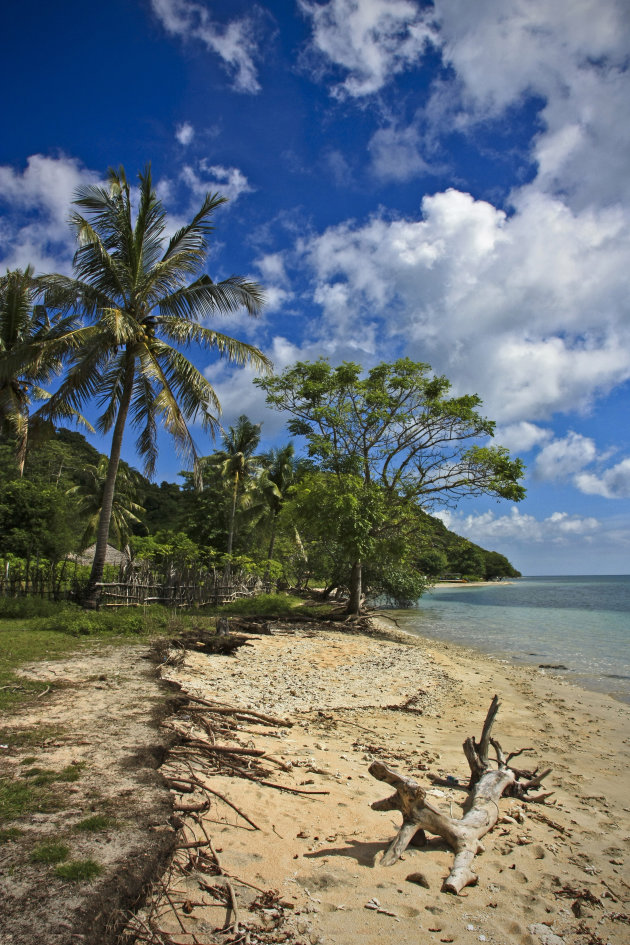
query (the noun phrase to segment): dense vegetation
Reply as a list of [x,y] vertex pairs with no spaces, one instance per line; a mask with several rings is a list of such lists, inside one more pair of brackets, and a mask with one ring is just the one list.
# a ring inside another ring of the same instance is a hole
[[[106,576],[108,542],[128,548],[124,594],[129,594],[129,576],[144,572],[147,586],[207,587],[205,575],[230,590],[235,573],[257,575],[265,588],[323,585],[325,597],[337,588],[347,591],[347,613],[358,614],[365,596],[405,603],[419,598],[429,579],[451,571],[473,579],[515,575],[507,559],[451,535],[427,513],[465,496],[486,495],[518,501],[524,497],[522,463],[501,446],[490,445],[495,423],[480,415],[477,395],[452,396],[448,379],[431,374],[430,366],[404,358],[366,371],[355,363],[300,362],[276,376],[267,357],[255,347],[206,327],[214,314],[243,311],[256,316],[265,300],[260,286],[235,275],[215,284],[205,270],[213,213],[225,198],[208,193],[191,221],[170,234],[166,215],[147,166],[132,189],[122,168],[109,171],[106,185],[90,185],[78,190],[69,221],[77,242],[72,274],[34,275],[30,267],[0,275],[0,553],[3,557],[2,586],[5,595],[33,591],[61,596],[82,584],[83,606],[97,608]],[[289,430],[306,448],[306,458],[296,458],[292,442],[261,455],[259,426],[244,415],[222,435],[221,447],[202,459],[197,453],[188,425],[197,420],[205,431],[217,433],[220,406],[211,383],[184,354],[189,347],[208,349],[234,363],[254,366],[269,405],[289,415]],[[119,460],[128,426],[136,431],[135,447],[149,477],[156,469],[158,428],[170,433],[185,465],[182,485],[155,485]],[[93,430],[81,411],[98,410],[97,428],[112,435],[108,457],[98,455],[79,435],[55,428],[69,419]],[[96,541],[87,578],[83,561],[67,557],[92,542]]]
[[[236,482],[233,465],[226,465],[226,453],[248,453],[248,444],[239,439],[244,427],[257,428],[242,420],[226,433],[224,447],[202,461],[203,487],[197,490],[191,473],[183,473],[181,485],[169,482],[154,483],[122,462],[120,505],[134,504],[134,517],[112,529],[112,542],[121,548],[128,544],[133,556],[184,566],[192,561],[223,566],[228,562],[280,587],[322,586],[331,591],[339,584],[347,586],[348,560],[333,527],[327,537],[320,513],[321,499],[314,486],[322,475],[311,461],[296,460],[290,446],[264,454],[250,453]],[[47,440],[28,449],[22,478],[17,470],[11,441],[0,440],[0,565],[3,578],[20,579],[21,586],[67,588],[73,576],[86,579],[89,570],[65,559],[68,553],[78,551],[94,540],[94,508],[98,506],[98,491],[88,503],[89,489],[99,489],[93,474],[103,459],[80,433],[60,428]],[[402,602],[413,599],[422,588],[424,576],[432,578],[451,572],[479,580],[518,575],[505,556],[483,549],[448,530],[441,521],[416,508],[412,527],[413,541],[405,541],[403,561],[400,547],[394,547],[381,572],[368,565],[364,583],[369,591]],[[231,532],[232,554],[226,554]],[[401,545],[394,535],[390,544]],[[329,502],[335,497],[328,488]]]

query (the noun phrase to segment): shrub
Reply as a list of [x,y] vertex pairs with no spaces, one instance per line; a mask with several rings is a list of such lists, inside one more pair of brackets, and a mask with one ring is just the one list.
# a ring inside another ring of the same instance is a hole
[[52,631],[65,633],[75,636],[106,634],[140,634],[144,632],[145,626],[143,615],[137,612],[102,611],[88,613],[77,608],[69,614],[66,610],[61,610],[52,616],[33,621],[34,628],[43,631]]
[[298,605],[302,605],[303,601],[299,598],[283,594],[262,594],[251,597],[242,598],[218,608],[214,608],[213,612],[223,615],[270,615],[277,616],[292,613]]
[[19,618],[28,619],[40,617],[53,617],[62,612],[66,614],[78,613],[79,609],[77,605],[70,603],[61,603],[38,597],[20,597],[14,598],[0,597],[0,618]]

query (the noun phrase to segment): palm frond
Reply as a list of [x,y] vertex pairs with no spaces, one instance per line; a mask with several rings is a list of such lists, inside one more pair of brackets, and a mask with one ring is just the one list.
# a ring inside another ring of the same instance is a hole
[[237,340],[229,336],[204,327],[194,322],[183,321],[174,317],[161,317],[159,321],[160,329],[163,336],[178,344],[187,346],[194,343],[218,352],[221,356],[238,365],[251,365],[258,371],[268,374],[272,369],[272,361],[256,347]]
[[227,202],[227,198],[221,196],[217,193],[212,194],[208,193],[204,199],[201,207],[190,223],[179,230],[173,235],[163,256],[163,262],[177,255],[200,254],[205,255],[207,248],[207,236],[214,228],[208,219],[217,207]]
[[183,287],[160,301],[160,312],[165,315],[172,315],[189,320],[211,317],[217,313],[230,313],[237,312],[244,308],[252,316],[259,314],[264,303],[264,294],[259,284],[250,282],[242,277],[234,276],[215,284],[209,276],[204,275],[188,286]]

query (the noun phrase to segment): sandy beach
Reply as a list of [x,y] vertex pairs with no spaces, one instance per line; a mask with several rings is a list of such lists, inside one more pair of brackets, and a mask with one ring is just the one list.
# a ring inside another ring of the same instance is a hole
[[[191,695],[288,720],[291,727],[240,722],[229,744],[265,751],[275,759],[269,786],[231,775],[228,768],[212,774],[212,788],[235,805],[231,808],[217,796],[202,817],[184,816],[179,867],[170,873],[170,896],[185,910],[163,910],[162,927],[181,943],[220,941],[331,943],[342,945],[412,942],[491,943],[617,945],[630,941],[630,879],[626,865],[630,841],[629,706],[573,686],[535,668],[517,667],[453,645],[423,641],[390,629],[385,638],[340,631],[281,630],[258,638],[229,657],[187,653],[183,665],[163,668],[163,676]],[[373,811],[370,805],[392,793],[368,774],[369,763],[377,758],[426,785],[434,805],[459,817],[469,773],[461,745],[467,735],[478,737],[493,694],[502,700],[494,734],[507,752],[532,747],[522,766],[554,768],[544,786],[555,793],[543,804],[527,804],[507,797],[500,800],[501,821],[484,839],[485,851],[473,863],[480,880],[457,896],[441,891],[453,854],[438,837],[423,848],[410,848],[399,862],[385,869],[378,861],[400,826],[400,813]],[[199,878],[192,853],[209,839],[224,877]],[[239,936],[218,933],[231,914],[215,888],[227,877],[239,911]],[[162,772],[171,777],[204,769],[174,753]],[[193,736],[195,717],[185,707],[165,725]],[[175,794],[177,804],[194,805],[197,793]],[[277,785],[313,793],[287,793]],[[433,778],[451,781],[446,786],[433,783]]]

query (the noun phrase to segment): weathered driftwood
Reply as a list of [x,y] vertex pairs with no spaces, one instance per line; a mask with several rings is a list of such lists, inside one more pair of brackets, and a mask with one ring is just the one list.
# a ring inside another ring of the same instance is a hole
[[[372,804],[374,810],[384,811],[401,810],[403,817],[402,827],[381,860],[381,865],[388,866],[397,861],[417,834],[424,840],[424,831],[441,837],[456,853],[451,871],[444,883],[443,890],[457,894],[465,887],[477,883],[477,876],[470,867],[475,855],[483,849],[481,838],[493,828],[500,815],[498,801],[505,793],[527,800],[543,800],[548,794],[529,797],[526,792],[537,786],[550,772],[550,768],[542,773],[517,770],[509,766],[509,761],[524,750],[505,757],[499,743],[490,736],[499,707],[499,701],[495,694],[485,720],[480,741],[468,737],[463,747],[471,772],[468,797],[464,806],[464,816],[459,820],[445,814],[427,800],[425,789],[411,778],[405,777],[381,762],[374,762],[368,770],[372,776],[393,786],[397,792],[388,798]],[[495,749],[496,763],[489,759],[490,745]]]

